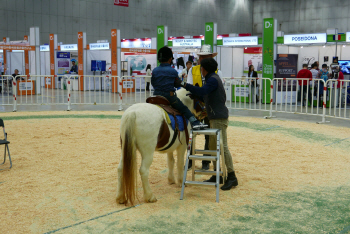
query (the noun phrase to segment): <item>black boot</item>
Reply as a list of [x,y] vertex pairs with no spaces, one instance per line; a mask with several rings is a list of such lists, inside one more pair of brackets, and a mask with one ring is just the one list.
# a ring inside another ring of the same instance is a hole
[[192,160],[189,160],[188,169],[188,170],[192,169]]
[[229,173],[228,172],[228,176],[227,179],[225,183],[221,188],[223,190],[229,190],[233,187],[238,185],[238,181],[234,171]]
[[[206,182],[214,182],[215,184],[216,180],[216,176],[214,175],[208,180],[203,181]],[[220,177],[219,181],[220,179],[220,184],[223,184],[223,178],[221,175]]]
[[209,170],[210,161],[202,161],[202,170]]

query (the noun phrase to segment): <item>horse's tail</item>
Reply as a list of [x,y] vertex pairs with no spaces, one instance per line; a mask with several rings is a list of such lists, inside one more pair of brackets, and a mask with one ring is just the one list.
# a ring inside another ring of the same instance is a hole
[[136,180],[137,176],[136,171],[137,167],[136,158],[136,150],[135,135],[136,113],[132,112],[124,116],[121,123],[122,129],[121,133],[122,141],[123,166],[122,181],[123,190],[126,198],[125,205],[129,202],[133,205],[135,200],[136,194]]

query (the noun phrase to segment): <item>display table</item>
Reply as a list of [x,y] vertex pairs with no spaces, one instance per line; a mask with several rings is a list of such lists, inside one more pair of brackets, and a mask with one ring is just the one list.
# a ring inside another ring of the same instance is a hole
[[28,80],[24,81],[18,81],[17,84],[17,96],[24,95],[34,95],[35,93],[35,80]]

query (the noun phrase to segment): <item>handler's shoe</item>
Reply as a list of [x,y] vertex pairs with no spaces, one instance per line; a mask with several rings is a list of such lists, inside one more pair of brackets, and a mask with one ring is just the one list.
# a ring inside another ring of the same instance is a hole
[[223,190],[229,190],[233,187],[238,185],[238,181],[234,171],[229,173],[228,174],[227,180],[226,180],[224,185],[220,188]]
[[[216,176],[214,175],[212,176],[211,177],[209,180],[205,180],[204,182],[211,182],[215,183],[216,181]],[[222,184],[223,184],[223,178],[224,177],[220,176],[219,183]]]

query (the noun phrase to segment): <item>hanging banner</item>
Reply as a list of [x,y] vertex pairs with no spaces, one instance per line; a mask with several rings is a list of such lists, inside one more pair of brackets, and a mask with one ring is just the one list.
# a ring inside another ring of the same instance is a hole
[[[274,68],[273,70],[274,63],[273,59],[274,59],[274,19],[272,18],[265,18],[263,24],[263,36],[262,40],[263,48],[263,78],[268,78],[273,79],[273,74]],[[271,100],[270,95],[270,85],[272,85],[267,83],[266,86],[264,81],[263,86],[263,102],[265,102],[265,98],[266,99],[266,103],[270,103]],[[265,96],[265,89],[266,91],[266,97]]]
[[205,31],[204,44],[208,44],[211,45],[212,50],[213,49],[214,43],[214,23],[212,22],[208,22],[206,23],[205,24]]
[[[84,53],[83,42],[83,32],[78,32],[78,72],[79,76],[80,84],[79,90],[84,90],[84,81],[83,77],[84,73],[83,62]],[[62,47],[61,48],[62,50]]]
[[129,6],[129,2],[128,1],[130,0],[114,0],[114,5],[120,6],[127,7]]
[[244,73],[248,73],[249,68],[250,64],[254,66],[254,70],[258,72],[256,73],[262,73],[262,47],[249,47],[251,48],[244,49]]

